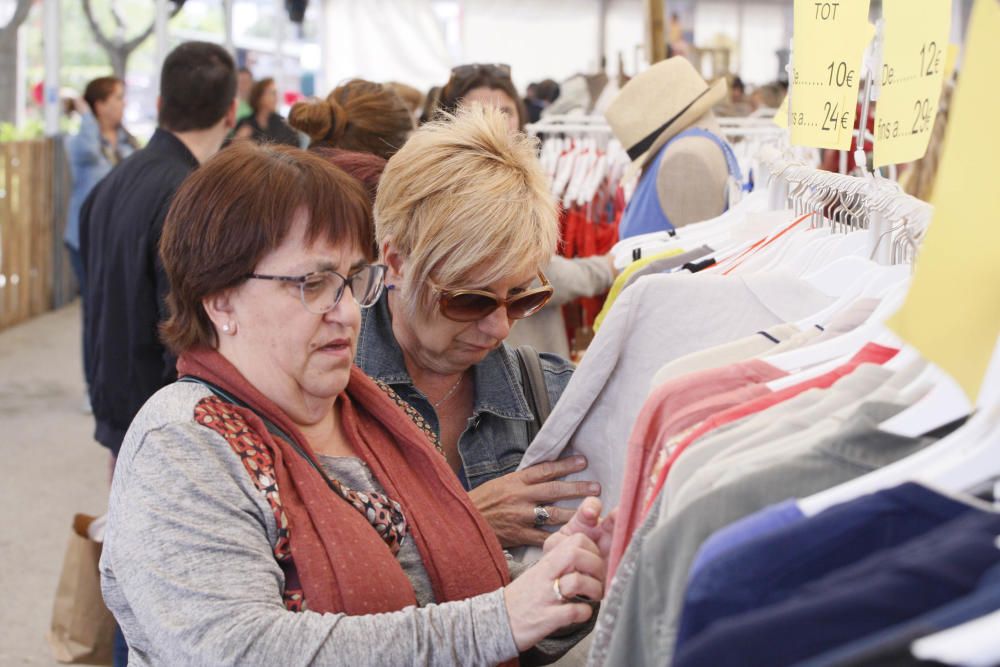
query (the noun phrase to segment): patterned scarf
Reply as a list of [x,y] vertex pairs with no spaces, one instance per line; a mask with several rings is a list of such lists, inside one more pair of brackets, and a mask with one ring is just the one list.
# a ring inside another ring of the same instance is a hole
[[[202,378],[245,402],[251,409],[233,406],[268,449],[273,461],[282,505],[288,517],[290,549],[309,610],[321,613],[340,612],[355,615],[395,611],[416,604],[413,588],[394,555],[366,517],[348,502],[331,502],[331,490],[312,464],[281,438],[272,437],[260,417],[264,417],[287,434],[315,461],[315,454],[299,430],[280,408],[247,382],[237,369],[214,350],[199,349],[183,354],[178,363],[178,374]],[[366,463],[389,497],[402,503],[411,538],[415,540],[438,603],[460,600],[497,590],[509,582],[509,570],[495,534],[473,505],[451,469],[415,424],[358,367],[352,367],[348,386],[337,402],[344,430],[356,454]]]

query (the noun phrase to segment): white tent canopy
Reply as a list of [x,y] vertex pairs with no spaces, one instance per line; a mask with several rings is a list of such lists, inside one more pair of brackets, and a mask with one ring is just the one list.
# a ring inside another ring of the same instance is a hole
[[[579,72],[596,73],[604,55],[609,73],[615,72],[620,53],[629,74],[642,67],[644,36],[645,0],[405,0],[326,0],[324,7],[324,75],[329,86],[349,77],[402,81],[423,89],[445,82],[453,65],[474,62],[511,64],[515,83],[522,88],[530,82],[548,78],[562,80]],[[791,32],[791,1],[785,0],[668,0],[668,13],[677,12],[699,46],[713,44],[721,37],[737,47],[733,63],[747,82],[766,83],[778,77],[777,49],[787,48]]]

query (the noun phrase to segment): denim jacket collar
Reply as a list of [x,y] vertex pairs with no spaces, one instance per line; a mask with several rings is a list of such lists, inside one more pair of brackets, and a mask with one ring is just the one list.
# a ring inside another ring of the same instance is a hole
[[[501,418],[528,421],[534,419],[520,384],[520,371],[513,354],[505,344],[489,353],[485,359],[474,366],[475,400],[473,412],[474,417],[484,413],[494,414]],[[391,317],[388,306],[388,294],[384,293],[377,303],[364,311],[359,336],[356,362],[371,377],[391,385],[407,385],[413,388],[413,382],[406,368],[402,351],[392,332]]]

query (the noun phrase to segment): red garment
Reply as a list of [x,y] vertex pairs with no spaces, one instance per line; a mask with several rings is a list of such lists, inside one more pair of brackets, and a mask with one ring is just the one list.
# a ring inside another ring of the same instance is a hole
[[726,424],[756,413],[783,402],[813,388],[827,389],[839,379],[851,373],[860,365],[866,363],[884,364],[898,353],[898,349],[888,348],[870,342],[847,363],[825,374],[723,411],[706,420],[683,439],[674,450],[652,486],[643,510],[643,517],[649,510],[652,502],[659,494],[673,464],[691,443],[708,433]]
[[769,391],[763,383],[785,376],[785,372],[763,361],[752,359],[747,361],[685,374],[663,383],[651,392],[637,418],[628,441],[624,476],[608,564],[608,577],[612,577],[634,532],[641,522],[643,495],[655,458],[657,448],[678,434],[726,408],[743,403]]
[[[568,258],[597,256],[609,253],[618,240],[618,221],[621,211],[616,209],[620,199],[604,197],[599,191],[591,205],[583,207],[576,206],[563,210],[559,220],[562,239],[560,254]],[[605,294],[600,296],[580,298],[564,306],[565,310],[577,309],[581,317],[566,316],[568,329],[573,329],[571,322],[579,321],[579,325],[592,328],[593,324],[604,305]],[[568,330],[566,335],[572,340],[574,331]],[[602,199],[608,200],[602,205]]]
[[[347,502],[333,494],[317,470],[285,440],[271,436],[260,417],[264,416],[286,433],[315,461],[315,457],[306,439],[281,409],[246,381],[239,371],[216,351],[201,349],[183,354],[177,365],[179,374],[199,377],[244,400],[252,409],[233,406],[264,443],[273,459],[282,501],[290,526],[290,548],[309,609],[318,613],[339,612],[355,615],[395,611],[417,603],[413,588],[396,558],[370,523]],[[438,602],[459,600],[494,591],[510,582],[508,567],[495,534],[473,505],[443,457],[433,448],[421,430],[358,368],[353,366],[348,387],[337,402],[345,432],[356,454],[366,463],[389,497],[400,501]]]

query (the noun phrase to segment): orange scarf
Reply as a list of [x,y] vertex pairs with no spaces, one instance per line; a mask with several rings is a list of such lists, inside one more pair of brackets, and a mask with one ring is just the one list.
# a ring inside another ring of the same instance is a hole
[[[320,613],[339,612],[356,615],[396,611],[417,604],[413,588],[398,561],[372,525],[351,505],[334,494],[317,471],[288,442],[271,436],[260,417],[266,418],[296,441],[310,457],[316,458],[306,439],[279,407],[253,387],[232,364],[214,350],[200,349],[183,354],[178,363],[178,373],[204,379],[245,402],[253,409],[234,407],[267,445],[273,457],[281,501],[289,520],[291,551],[309,609]],[[419,429],[370,378],[355,366],[351,370],[349,385],[337,402],[344,429],[355,452],[366,463],[389,497],[400,503],[439,603],[460,600],[494,591],[509,583],[509,569],[496,535],[473,505],[451,469]]]

